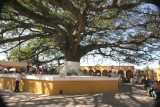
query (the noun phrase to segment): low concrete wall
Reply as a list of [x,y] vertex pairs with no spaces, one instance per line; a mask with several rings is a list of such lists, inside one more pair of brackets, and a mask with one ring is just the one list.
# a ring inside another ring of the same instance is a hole
[[[38,76],[27,75],[26,77],[25,75],[20,83],[20,90],[22,91],[36,93],[51,95],[66,94],[89,94],[93,93],[110,92],[117,91],[119,87],[120,84],[119,79],[118,77],[114,78],[110,77],[106,77],[88,76],[76,76],[62,77],[50,75],[36,75]],[[17,74],[0,74],[0,88],[14,90],[15,84],[15,78]]]

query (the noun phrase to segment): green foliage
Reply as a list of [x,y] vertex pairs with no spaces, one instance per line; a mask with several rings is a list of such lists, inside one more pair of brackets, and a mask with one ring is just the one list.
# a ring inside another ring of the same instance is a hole
[[37,38],[37,39],[29,41],[28,42],[27,44],[22,44],[22,46],[15,48],[10,52],[9,57],[11,59],[14,61],[21,61],[28,62],[37,63],[37,54],[38,56],[41,52],[42,57],[41,55],[41,59],[43,57],[47,57],[54,54],[54,51],[51,51],[48,49],[56,46],[56,42],[52,42],[54,41],[50,39],[43,39]]
[[[61,62],[60,58],[64,60],[65,59],[72,61],[80,61],[80,57],[81,58],[91,52],[92,55],[99,54],[107,58],[111,58],[114,60],[120,60],[128,62],[133,63],[139,62],[147,60],[156,59],[152,55],[155,51],[159,49],[159,14],[152,12],[150,8],[143,9],[139,8],[140,3],[134,0],[121,0],[121,2],[113,3],[112,0],[49,0],[17,0],[13,1],[9,1],[7,6],[2,14],[0,25],[0,44],[3,49],[10,51],[9,57],[7,58],[17,61],[22,61],[36,63],[44,63],[51,62],[54,60]],[[138,61],[134,59],[137,57]]]

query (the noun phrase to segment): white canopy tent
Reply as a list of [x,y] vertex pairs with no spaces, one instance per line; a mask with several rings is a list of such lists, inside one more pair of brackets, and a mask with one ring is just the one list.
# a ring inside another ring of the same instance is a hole
[[0,60],[0,65],[4,68],[6,68],[11,67],[19,69],[20,68],[27,67],[27,63],[21,62],[7,61]]

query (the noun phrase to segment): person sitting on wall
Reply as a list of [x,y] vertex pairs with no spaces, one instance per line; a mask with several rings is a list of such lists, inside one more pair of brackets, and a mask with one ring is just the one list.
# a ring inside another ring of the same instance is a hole
[[19,87],[19,82],[21,81],[22,77],[22,72],[19,72],[17,77],[16,78],[15,85],[16,83],[15,88],[14,92],[15,91],[16,92],[20,92]]
[[157,90],[156,89],[156,86],[158,82],[159,81],[152,81],[154,82],[150,82],[150,88],[148,88],[148,93],[151,98],[153,95],[153,91]]
[[156,88],[153,92],[153,94],[156,100],[159,100],[160,98],[160,81],[158,81],[156,85]]

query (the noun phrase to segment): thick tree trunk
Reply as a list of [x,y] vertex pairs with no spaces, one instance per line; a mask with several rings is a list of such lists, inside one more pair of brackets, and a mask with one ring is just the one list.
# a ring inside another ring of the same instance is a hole
[[63,77],[68,74],[69,75],[75,75],[77,71],[78,72],[80,69],[80,58],[81,58],[80,54],[73,55],[72,53],[65,55],[65,60],[63,68],[61,71],[60,76],[64,76]]
[[62,77],[63,76],[67,74],[72,74],[70,75],[74,74],[73,75],[77,73],[80,69],[80,60],[82,56],[83,56],[87,53],[84,48],[85,47],[79,46],[81,45],[76,45],[75,41],[74,43],[70,42],[68,42],[64,45],[66,46],[62,46],[65,48],[62,48],[65,55],[65,59],[64,66],[61,72],[62,73]]
[[64,67],[64,71],[67,73],[72,73],[77,72],[80,68],[80,62],[66,61],[65,60]]
[[75,75],[77,71],[78,72],[80,69],[80,62],[69,61],[65,61],[64,64],[63,68],[60,72],[60,76],[63,77],[66,75]]

